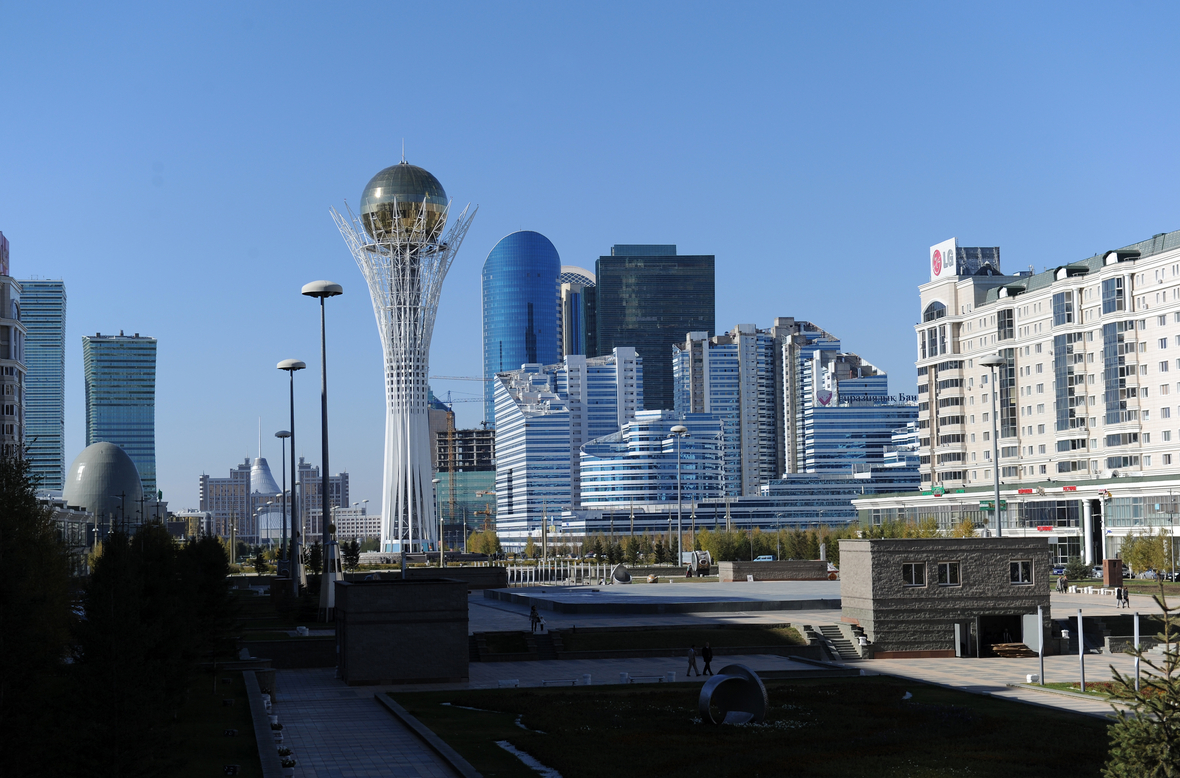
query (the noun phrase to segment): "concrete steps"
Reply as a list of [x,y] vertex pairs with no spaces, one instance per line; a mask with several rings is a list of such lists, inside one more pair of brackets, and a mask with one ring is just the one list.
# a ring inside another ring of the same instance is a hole
[[818,629],[820,636],[826,647],[843,661],[853,661],[861,659],[860,653],[852,642],[837,625],[820,625]]

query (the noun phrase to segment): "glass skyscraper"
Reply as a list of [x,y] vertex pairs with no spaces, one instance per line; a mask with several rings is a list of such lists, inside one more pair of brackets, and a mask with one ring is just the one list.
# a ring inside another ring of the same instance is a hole
[[33,473],[39,480],[38,489],[62,491],[65,476],[64,445],[66,293],[63,280],[21,280],[22,320],[27,329],[26,348],[27,381],[25,395],[25,442]]
[[500,240],[486,258],[482,273],[482,301],[485,387],[485,419],[491,427],[495,422],[495,382],[491,380],[499,372],[519,369],[524,364],[554,364],[560,360],[560,307],[558,282],[561,266],[558,252],[548,238],[534,231],[517,231]]
[[562,356],[575,355],[585,355],[592,356],[596,354],[595,296],[595,283],[594,274],[582,268],[571,266],[563,266],[558,279],[560,292],[561,328]]
[[609,353],[616,347],[635,347],[644,364],[644,405],[649,410],[672,410],[674,406],[672,345],[685,342],[687,333],[703,331],[713,335],[715,323],[715,298],[714,255],[676,256],[676,245],[614,245],[610,256],[599,257],[596,263],[596,307],[597,353]]
[[86,445],[104,441],[120,446],[130,457],[138,469],[145,494],[155,494],[157,489],[154,436],[155,384],[157,341],[153,338],[138,335],[126,336],[121,332],[116,336],[83,336],[83,349],[86,403]]

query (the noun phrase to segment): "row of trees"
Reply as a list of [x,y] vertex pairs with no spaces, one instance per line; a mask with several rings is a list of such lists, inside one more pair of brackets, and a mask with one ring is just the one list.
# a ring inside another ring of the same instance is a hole
[[[933,516],[916,521],[891,521],[863,529],[859,524],[811,528],[782,528],[771,530],[703,530],[685,532],[685,550],[708,551],[715,561],[734,561],[749,560],[765,554],[781,559],[819,559],[821,545],[825,547],[827,560],[839,563],[839,540],[859,537],[888,538],[974,537],[978,531],[968,518],[944,531]],[[666,564],[675,562],[675,532],[671,533],[612,536],[598,534],[587,536],[581,544],[567,542],[551,543],[549,553],[560,556],[579,555],[607,559],[611,564],[622,562],[629,564]],[[469,540],[469,548],[491,553],[484,548],[501,549],[494,532],[473,533]],[[523,556],[534,560],[542,555],[541,547],[531,536],[526,543]]]
[[133,537],[116,531],[105,540],[87,581],[70,578],[67,552],[58,538],[49,515],[35,500],[34,483],[25,460],[4,456],[0,460],[0,746],[5,770],[13,774],[108,775],[132,776],[167,774],[170,770],[170,725],[184,702],[197,661],[204,656],[230,653],[232,620],[228,557],[218,539],[205,537],[178,547],[162,524],[144,526]]
[[1120,552],[1121,559],[1137,574],[1147,570],[1159,570],[1170,569],[1174,563],[1172,546],[1173,542],[1172,536],[1165,529],[1155,533],[1129,536],[1124,539]]

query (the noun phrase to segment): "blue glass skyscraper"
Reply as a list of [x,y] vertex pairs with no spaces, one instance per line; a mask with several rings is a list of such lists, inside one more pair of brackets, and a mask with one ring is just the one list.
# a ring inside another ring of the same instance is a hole
[[65,476],[64,445],[66,293],[63,280],[21,280],[21,317],[27,329],[26,350],[27,380],[25,390],[25,439],[28,458],[40,489],[62,491]]
[[558,282],[561,265],[557,250],[545,236],[533,231],[519,231],[510,234],[499,241],[485,260],[482,273],[482,294],[484,361],[485,394],[485,420],[494,427],[495,415],[494,382],[490,380],[499,372],[519,369],[524,364],[554,364],[560,360],[560,312]]
[[[154,495],[157,487],[154,439],[155,382],[157,342],[155,338],[123,335],[114,336],[83,336],[86,412],[86,445],[104,441],[117,445],[125,451],[137,467],[145,495]],[[131,516],[132,506],[127,506],[127,511]]]

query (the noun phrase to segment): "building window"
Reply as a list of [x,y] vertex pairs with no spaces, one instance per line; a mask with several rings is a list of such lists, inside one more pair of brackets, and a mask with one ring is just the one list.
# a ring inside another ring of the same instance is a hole
[[1010,339],[1014,337],[1014,309],[1005,309],[998,311],[997,319],[997,335],[1000,340]]
[[918,563],[913,562],[902,564],[903,581],[906,586],[917,587],[924,587],[926,584],[926,563]]
[[1016,560],[1010,562],[1010,583],[1015,584],[1032,584],[1032,564],[1031,560]]
[[1162,454],[1163,461],[1163,465],[1172,465],[1172,454]]
[[1060,326],[1064,324],[1073,322],[1073,307],[1072,292],[1061,292],[1053,295],[1052,301],[1053,315],[1053,326]]
[[1125,310],[1124,287],[1124,280],[1121,276],[1103,280],[1101,285],[1102,291],[1102,313],[1106,314],[1115,312]]
[[961,584],[960,569],[960,562],[955,561],[953,562],[942,562],[938,563],[938,584],[941,586],[958,586]]

